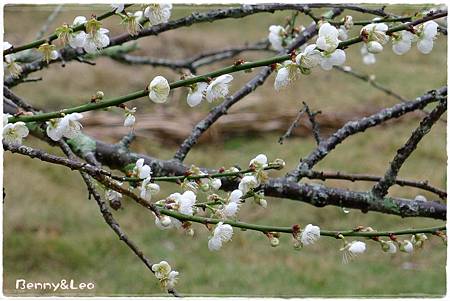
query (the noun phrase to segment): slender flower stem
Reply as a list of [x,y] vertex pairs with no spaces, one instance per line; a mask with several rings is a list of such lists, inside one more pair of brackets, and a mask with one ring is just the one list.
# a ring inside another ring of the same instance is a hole
[[[9,117],[8,122],[13,123],[18,121],[27,122],[37,121],[40,122],[55,118],[60,118],[66,114],[78,112],[78,113],[100,109],[119,105],[126,102],[146,96],[149,92],[145,89],[124,96],[95,103],[90,103],[71,108],[65,109],[58,111],[29,116]],[[241,64],[229,66],[206,74],[186,79],[175,81],[170,84],[170,88],[173,89],[185,86],[188,86],[198,82],[206,82],[215,77],[222,75],[250,69],[258,67],[268,66],[273,64],[278,63],[291,59],[291,55],[287,54],[273,57],[253,62],[249,62]],[[442,12],[440,11],[435,14],[427,16],[421,19],[401,25],[393,27],[387,31],[388,34],[410,28],[412,26],[431,20],[443,17],[447,15],[447,11]],[[339,43],[338,48],[343,49],[351,45],[362,41],[362,37],[360,36]]]
[[[194,175],[170,176],[152,177],[151,179],[154,181],[175,182],[187,180],[194,180],[206,178],[222,178],[239,176],[246,173],[254,172],[256,169],[250,169],[233,172],[224,172],[220,173],[220,172],[212,174]],[[144,180],[139,178],[133,177],[123,177],[111,176],[113,179],[121,181],[137,182]],[[283,167],[276,163],[269,163],[268,166],[263,168],[265,170],[280,169]]]
[[[28,49],[35,48],[45,43],[47,43],[57,39],[58,35],[54,33],[47,37],[48,38],[40,39],[36,40],[24,45],[18,46],[13,47],[4,51],[3,54],[4,56],[10,54],[22,51]],[[113,10],[105,13],[95,18],[99,21],[107,18],[114,15],[115,13],[115,9]],[[74,33],[75,32],[85,30],[85,26],[86,25],[82,24],[72,28]],[[128,7],[132,5],[133,4],[128,4],[124,7]]]
[[[238,228],[263,232],[265,233],[270,232],[293,233],[292,227],[283,227],[253,224],[232,220],[226,220],[210,218],[199,216],[186,215],[169,209],[159,209],[159,213],[173,217],[181,221],[188,221],[205,224],[215,224],[222,222]],[[352,230],[337,231],[325,230],[320,231],[321,236],[338,237],[340,233],[345,236],[361,237],[365,237],[369,238],[373,237],[397,235],[402,235],[422,233],[427,233],[434,234],[438,231],[442,231],[446,230],[446,225],[436,227],[415,229],[406,229],[394,231],[376,231],[364,232],[356,229]]]

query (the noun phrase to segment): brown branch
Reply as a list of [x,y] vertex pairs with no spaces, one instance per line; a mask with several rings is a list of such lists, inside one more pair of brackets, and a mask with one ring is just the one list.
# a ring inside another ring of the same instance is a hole
[[390,187],[395,183],[399,170],[416,148],[418,144],[426,134],[428,134],[432,127],[446,110],[447,108],[447,97],[442,97],[434,110],[421,121],[420,125],[415,129],[410,137],[403,147],[398,150],[383,178],[372,188],[372,192],[376,197],[381,198],[387,194]]

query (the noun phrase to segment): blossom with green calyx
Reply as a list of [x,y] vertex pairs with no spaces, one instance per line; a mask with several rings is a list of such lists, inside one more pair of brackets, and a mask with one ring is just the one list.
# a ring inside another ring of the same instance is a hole
[[422,248],[424,244],[424,242],[429,238],[423,233],[418,233],[413,235],[412,234],[411,240],[410,240],[414,247],[415,248]]
[[43,43],[45,44],[41,44],[38,48],[38,51],[42,53],[43,56],[43,60],[46,61],[47,65],[51,60],[56,60],[59,56],[59,54],[57,50],[56,52],[56,48],[54,45],[47,43]]

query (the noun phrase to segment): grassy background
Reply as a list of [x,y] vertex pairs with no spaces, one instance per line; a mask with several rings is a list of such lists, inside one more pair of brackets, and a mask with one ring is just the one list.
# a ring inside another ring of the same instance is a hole
[[[368,242],[368,252],[349,265],[341,265],[340,242],[324,237],[319,243],[298,252],[292,249],[289,236],[282,236],[279,248],[271,248],[265,236],[258,233],[236,231],[232,242],[228,243],[218,252],[210,252],[207,248],[208,233],[205,227],[195,226],[196,236],[191,238],[173,230],[162,232],[154,226],[153,217],[130,201],[124,201],[124,209],[114,214],[122,227],[153,261],[167,260],[182,274],[177,289],[185,295],[306,296],[436,296],[445,294],[445,272],[446,250],[440,239],[432,237],[422,250],[410,255],[405,254],[387,255],[374,243]],[[5,153],[4,158],[4,186],[7,194],[4,203],[4,294],[9,295],[25,295],[15,289],[15,280],[21,278],[36,282],[57,282],[61,279],[73,279],[78,282],[95,282],[96,290],[85,292],[58,292],[64,295],[157,295],[162,294],[154,277],[105,224],[94,202],[87,199],[87,192],[79,175],[64,168]],[[95,67],[73,61],[64,68],[56,64],[36,74],[43,77],[46,81],[20,85],[14,91],[36,105],[52,109],[82,103],[98,90],[104,90],[107,97],[122,95],[141,88],[158,73],[174,81],[180,75],[162,68],[126,66],[101,57]],[[337,71],[324,72],[317,67],[309,77],[304,76],[290,88],[277,94],[272,90],[273,76],[261,87],[230,110],[276,112],[284,110],[297,111],[301,101],[307,101],[311,108],[326,112],[349,111],[359,108],[388,106],[397,102],[367,85]],[[139,54],[171,58],[189,57],[201,51],[256,41],[266,37],[268,25],[283,23],[288,11],[272,14],[260,14],[239,20],[226,20],[189,27],[140,40]],[[282,225],[314,223],[325,229],[344,229],[362,225],[381,230],[438,225],[440,221],[418,218],[403,218],[375,213],[363,214],[355,209],[346,214],[339,208],[329,207],[319,209],[303,203],[271,198],[267,210],[248,204],[239,214],[243,220],[256,223]],[[347,64],[363,72],[376,74],[377,80],[410,99],[446,83],[446,45],[444,37],[440,36],[431,55],[420,54],[415,47],[401,58],[393,54],[389,46],[378,58],[378,64],[370,66],[362,65],[358,45],[347,50]],[[417,125],[418,118],[404,118],[388,127],[378,127],[350,138],[318,165],[317,169],[382,174],[396,151]],[[279,157],[286,161],[288,170],[315,147],[312,137],[294,138],[279,146],[277,133],[251,137],[237,134],[229,139],[216,138],[214,143],[197,145],[188,156],[186,163],[209,167],[229,166],[235,164],[243,166],[258,153],[264,152],[272,159]],[[446,123],[440,122],[432,130],[401,170],[400,176],[413,179],[429,179],[432,184],[442,187],[446,185]],[[5,6],[5,40],[18,45],[32,39],[53,8],[47,6]],[[139,138],[133,146],[133,150],[168,159],[176,151],[176,146],[153,139],[150,133],[138,132]],[[173,110],[192,110],[185,103],[185,90],[176,89],[166,104],[157,107],[142,99],[131,102],[141,112]],[[107,6],[90,7],[68,6],[51,27],[64,22],[71,23],[75,16],[103,12]],[[362,190],[371,188],[371,184],[328,181],[327,185]],[[389,193],[402,197],[413,197],[419,193],[416,189],[394,187]],[[104,21],[114,36],[122,31],[118,17]],[[237,89],[254,74],[236,74],[231,91]],[[31,137],[25,143],[59,154],[56,150]],[[405,6],[387,8],[400,14],[415,11],[418,7]],[[184,16],[193,8],[179,6],[174,9],[173,18]],[[162,198],[179,188],[166,184],[158,196]],[[232,62],[231,60],[200,69],[204,72]],[[252,53],[241,57],[249,60],[268,55]],[[212,106],[205,103],[194,110],[208,111]],[[30,291],[30,295],[52,295],[47,291]],[[301,17],[298,22],[307,25],[311,20]],[[111,141],[106,130],[100,139]],[[357,20],[369,17],[351,13]],[[435,196],[420,192],[431,199]],[[111,114],[121,114],[115,108]]]

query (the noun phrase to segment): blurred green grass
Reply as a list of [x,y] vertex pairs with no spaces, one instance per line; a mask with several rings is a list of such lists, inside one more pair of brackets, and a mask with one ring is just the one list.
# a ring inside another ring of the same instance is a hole
[[[387,255],[374,243],[368,241],[368,252],[349,265],[341,265],[340,242],[330,238],[324,238],[317,244],[297,252],[292,249],[289,236],[282,236],[279,248],[271,248],[266,237],[260,233],[236,231],[232,242],[226,244],[220,252],[210,252],[207,248],[208,233],[206,227],[194,226],[196,233],[194,239],[175,231],[160,231],[154,225],[153,217],[127,199],[124,210],[114,213],[122,227],[153,261],[168,260],[181,274],[177,288],[183,295],[308,296],[442,296],[446,290],[445,266],[447,250],[439,238],[432,237],[422,250],[410,255],[403,254]],[[4,158],[4,185],[6,192],[4,207],[4,294],[9,295],[25,295],[14,289],[16,279],[22,278],[31,281],[57,281],[64,279],[96,283],[95,291],[69,293],[72,295],[164,295],[153,276],[105,224],[93,200],[87,200],[87,192],[79,175],[64,168],[5,153]],[[101,57],[95,67],[71,62],[63,69],[57,65],[38,73],[46,81],[21,85],[13,90],[36,105],[52,109],[81,103],[97,90],[103,90],[108,97],[125,94],[141,88],[158,73],[175,80],[179,75],[162,68],[125,66]],[[275,94],[272,87],[273,75],[263,86],[234,107],[232,111],[276,112],[288,108],[296,112],[301,101],[307,101],[311,108],[329,112],[359,108],[388,106],[397,102],[368,85],[336,71],[314,70],[312,75],[303,77],[287,90]],[[261,14],[238,20],[227,20],[193,26],[140,40],[140,54],[174,58],[190,57],[200,51],[241,44],[266,38],[268,25],[282,23],[289,12],[280,12],[273,14]],[[267,210],[248,204],[240,212],[240,218],[249,222],[288,226],[292,224],[317,224],[326,229],[344,229],[362,225],[381,230],[437,225],[440,221],[418,218],[403,218],[375,213],[364,214],[354,209],[348,214],[335,207],[316,208],[304,203],[270,198]],[[446,39],[440,36],[431,55],[422,55],[414,48],[404,56],[398,57],[387,47],[374,66],[362,66],[358,46],[347,50],[347,64],[360,71],[376,74],[377,80],[410,99],[446,83]],[[402,145],[417,124],[417,120],[408,120],[373,129],[350,138],[318,165],[317,169],[383,174],[396,149]],[[244,167],[257,153],[265,152],[271,159],[282,158],[287,162],[286,171],[294,167],[301,156],[307,155],[315,146],[312,138],[294,138],[279,146],[277,134],[251,137],[240,136],[195,146],[185,163],[214,168],[237,164]],[[401,177],[428,180],[440,188],[446,185],[445,161],[446,129],[444,123],[438,123],[420,144],[417,150],[400,172]],[[43,24],[51,9],[46,6],[6,6],[5,11],[5,39],[13,43],[22,43],[33,39],[38,24]],[[139,139],[133,146],[133,150],[168,159],[172,156],[176,148],[139,133]],[[157,110],[188,110],[185,100],[185,92],[180,89],[173,92],[169,102],[163,106],[148,105],[146,100],[133,101],[141,112]],[[53,24],[68,23],[79,14],[89,15],[93,9],[70,5]],[[389,193],[402,197],[413,197],[419,193],[431,198],[435,197],[416,189],[394,187]],[[362,190],[370,188],[370,183],[346,183],[328,180],[327,185]],[[104,22],[114,35],[122,31],[117,18]],[[233,83],[232,92],[254,74],[237,74]],[[30,137],[25,143],[60,154],[61,153]],[[174,185],[164,184],[158,197],[162,198],[177,189]],[[188,7],[175,7],[174,18],[186,15],[192,10]],[[413,11],[418,7],[404,6],[393,9],[399,13]],[[234,61],[229,60],[200,70],[205,72]],[[251,60],[268,54],[252,53],[241,57]],[[195,109],[207,112],[211,107],[206,103]],[[306,25],[311,21],[301,16],[298,21]],[[369,17],[351,13],[357,20]],[[51,295],[47,290],[29,293]],[[94,11],[101,12],[107,6],[98,6]],[[106,131],[101,139],[109,139]],[[274,175],[286,172],[270,172]]]

